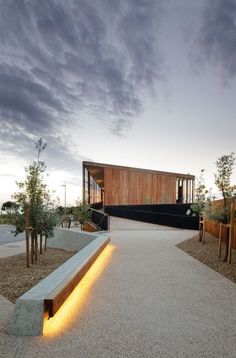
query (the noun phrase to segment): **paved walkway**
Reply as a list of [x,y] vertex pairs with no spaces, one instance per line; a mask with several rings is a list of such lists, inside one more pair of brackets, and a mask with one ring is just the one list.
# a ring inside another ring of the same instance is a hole
[[0,336],[0,356],[30,358],[35,356],[40,357],[74,357],[97,358],[130,357],[134,358],[157,357],[185,358],[193,357],[236,358],[236,286],[230,281],[189,256],[174,246],[175,244],[192,236],[197,232],[186,230],[181,230],[112,218],[112,244],[115,248],[108,264],[101,275],[87,293],[87,299],[64,330],[53,337],[17,337],[7,336],[2,332]]
[[17,255],[25,252],[25,241],[22,240],[22,241],[13,242],[0,245],[0,258],[5,257],[7,257]]
[[0,225],[0,258],[10,256],[16,255],[25,251],[25,247],[24,234],[19,234],[16,238],[13,233],[13,226],[7,225]]

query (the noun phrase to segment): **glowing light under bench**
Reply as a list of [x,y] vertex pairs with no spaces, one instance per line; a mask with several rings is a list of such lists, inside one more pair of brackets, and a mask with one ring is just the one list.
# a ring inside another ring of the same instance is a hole
[[115,249],[115,246],[109,244],[102,252],[98,257],[89,270],[57,312],[53,318],[47,319],[45,316],[43,328],[43,336],[54,336],[60,333],[71,325],[72,325],[74,321],[83,307],[88,301],[91,287],[93,286],[95,282],[101,275],[107,266],[111,258],[112,254]]

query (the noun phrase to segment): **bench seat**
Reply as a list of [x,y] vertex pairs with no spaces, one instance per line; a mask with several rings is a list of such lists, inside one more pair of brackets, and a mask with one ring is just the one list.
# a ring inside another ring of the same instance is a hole
[[16,300],[13,315],[6,333],[14,335],[43,335],[43,324],[45,316],[48,318],[53,317],[54,315],[77,285],[92,265],[93,263],[108,243],[110,240],[109,234],[103,234],[98,236],[80,251],[73,256],[58,268],[32,288]]

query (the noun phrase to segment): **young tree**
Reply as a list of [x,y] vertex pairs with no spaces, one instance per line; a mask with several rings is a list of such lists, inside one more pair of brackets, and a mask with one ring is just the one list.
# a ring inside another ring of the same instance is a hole
[[45,150],[45,149],[47,145],[46,141],[44,144],[42,138],[41,138],[35,143],[35,147],[37,150],[37,163],[39,162],[40,156],[43,150]]
[[78,206],[73,208],[73,213],[74,219],[80,223],[81,229],[82,230],[83,230],[85,222],[91,218],[90,206],[82,203],[81,202]]
[[40,161],[40,156],[42,152],[46,147],[46,143],[43,143],[41,137],[35,145],[37,152],[37,161],[34,161],[26,170],[26,177],[25,181],[17,183],[20,191],[14,195],[15,200],[22,208],[24,212],[24,215],[18,215],[16,223],[16,229],[15,233],[23,232],[27,222],[28,227],[26,227],[26,231],[30,229],[31,243],[31,263],[37,262],[38,254],[38,235],[48,235],[55,225],[55,224],[47,214],[50,201],[50,196],[45,183],[44,185],[44,175],[46,168],[44,162]]
[[[217,159],[216,164],[217,172],[218,173],[214,174],[215,179],[215,183],[221,194],[223,198],[223,208],[219,208],[215,207],[212,211],[212,219],[213,219],[223,224],[229,224],[231,219],[232,214],[228,205],[227,200],[228,199],[233,197],[235,193],[235,186],[231,184],[231,176],[233,172],[235,161],[235,153],[231,152],[231,153],[227,155],[223,155]],[[227,260],[229,249],[229,235],[227,235],[224,261],[228,261]]]
[[43,250],[42,245],[42,239],[44,235],[44,251],[46,251],[47,247],[47,239],[53,236],[54,234],[54,229],[59,223],[59,218],[56,212],[56,210],[53,204],[51,202],[50,205],[45,206],[45,207],[41,214],[40,219],[40,225],[38,233],[40,236],[40,253],[41,255]]
[[232,186],[230,180],[231,182],[231,176],[233,172],[235,161],[235,153],[232,152],[228,155],[224,155],[218,158],[216,162],[217,172],[218,173],[214,174],[215,179],[215,183],[217,187],[221,193],[224,201],[224,206],[226,209],[227,203],[227,198],[231,198],[233,195],[236,186]]
[[197,184],[195,190],[195,202],[190,206],[191,210],[199,216],[199,241],[201,242],[203,238],[203,219],[207,210],[211,207],[211,198],[209,190],[207,189],[206,188],[204,176],[204,169],[201,169],[201,173],[198,179],[197,180]]

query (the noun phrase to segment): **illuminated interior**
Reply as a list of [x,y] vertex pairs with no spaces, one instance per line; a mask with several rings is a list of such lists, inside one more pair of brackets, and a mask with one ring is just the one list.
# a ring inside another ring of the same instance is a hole
[[88,300],[91,288],[95,282],[100,276],[107,266],[111,258],[113,252],[116,247],[112,245],[108,245],[101,253],[89,270],[61,307],[57,312],[54,317],[49,319],[45,318],[44,322],[44,326],[43,335],[47,337],[51,337],[57,335],[67,328],[72,325],[74,320]]

